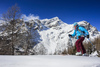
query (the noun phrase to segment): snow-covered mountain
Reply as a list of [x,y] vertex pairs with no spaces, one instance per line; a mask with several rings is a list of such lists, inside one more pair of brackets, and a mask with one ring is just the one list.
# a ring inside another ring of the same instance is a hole
[[[33,23],[34,24],[33,27],[34,27],[36,32],[35,33],[33,32],[32,33],[34,38],[34,35],[35,35],[35,36],[36,40],[34,40],[38,42],[30,51],[35,54],[52,54],[50,55],[55,54],[61,54],[65,49],[67,50],[69,45],[68,42],[69,44],[69,39],[68,34],[72,34],[74,30],[73,28],[73,24],[69,24],[65,23],[58,18],[59,17],[55,17],[51,19],[35,20]],[[80,25],[85,26],[85,28],[89,31],[90,37],[91,41],[92,40],[98,36],[100,35],[100,32],[94,27],[89,23],[86,21],[81,21],[77,23]],[[72,38],[73,46],[76,40],[75,38]],[[86,38],[84,42],[87,42],[88,41]],[[32,23],[32,22],[33,21],[29,22],[30,23]],[[36,35],[35,34],[36,34],[36,33],[38,34]]]
[[[49,55],[56,54],[60,54],[65,50],[67,50],[69,45],[71,44],[69,44],[70,38],[69,40],[68,34],[72,34],[74,30],[73,25],[74,24],[68,24],[62,21],[57,17],[55,17],[51,19],[47,19],[39,20],[40,19],[26,21],[22,23],[21,32],[22,33],[26,31],[30,31],[32,35],[32,39],[30,40],[35,44],[31,45],[32,47],[33,48],[28,51],[30,51],[29,54],[33,54],[38,55],[38,54],[42,55],[46,55],[51,54]],[[78,23],[78,24],[84,26],[89,32],[90,36],[90,40],[94,40],[94,38],[98,37],[100,34],[100,32],[94,27],[89,23],[86,21],[81,21],[79,22]],[[71,45],[75,45],[74,44],[76,40],[75,38],[72,38],[72,42],[73,44]],[[2,22],[5,22],[1,20],[0,23],[1,21],[0,27],[2,27]],[[88,41],[86,38],[84,42],[88,42]]]

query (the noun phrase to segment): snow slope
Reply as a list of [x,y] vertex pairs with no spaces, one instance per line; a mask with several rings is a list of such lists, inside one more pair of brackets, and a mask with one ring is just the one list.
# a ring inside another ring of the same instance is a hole
[[70,56],[66,55],[68,56],[56,55],[36,55],[32,56],[0,56],[0,67],[100,67],[100,58],[96,57],[90,57],[76,56],[72,56],[68,55]]

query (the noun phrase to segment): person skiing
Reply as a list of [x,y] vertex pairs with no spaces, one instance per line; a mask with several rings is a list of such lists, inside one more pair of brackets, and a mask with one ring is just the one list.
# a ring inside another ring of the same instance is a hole
[[82,42],[84,41],[85,37],[89,38],[89,34],[87,30],[83,27],[79,25],[76,23],[74,23],[74,33],[73,34],[69,34],[69,37],[73,37],[76,36],[78,40],[76,42],[76,44],[75,42],[77,52],[76,55],[83,55],[81,54],[86,55],[86,51],[84,47]]

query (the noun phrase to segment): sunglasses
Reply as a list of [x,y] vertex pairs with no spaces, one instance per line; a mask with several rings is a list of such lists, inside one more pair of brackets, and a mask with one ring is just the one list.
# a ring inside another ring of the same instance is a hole
[[76,27],[77,27],[77,25],[73,26]]
[[77,25],[75,25],[74,27],[76,30],[77,26]]

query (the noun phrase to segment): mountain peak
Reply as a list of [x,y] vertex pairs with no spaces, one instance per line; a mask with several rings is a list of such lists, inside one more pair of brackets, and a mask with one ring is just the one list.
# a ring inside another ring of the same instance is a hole
[[57,20],[61,20],[57,17],[55,17],[51,19]]
[[85,21],[79,21],[78,24],[81,25],[86,25],[91,24],[89,22]]

